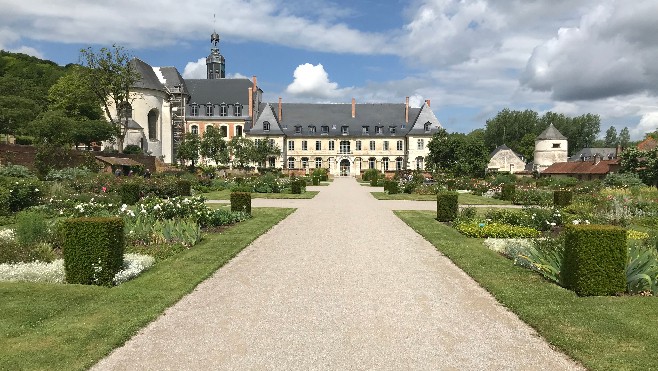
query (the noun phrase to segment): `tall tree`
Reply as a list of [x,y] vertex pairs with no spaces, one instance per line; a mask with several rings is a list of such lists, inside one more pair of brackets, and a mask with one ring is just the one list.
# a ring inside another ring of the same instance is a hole
[[239,168],[247,166],[252,161],[253,155],[253,151],[254,143],[250,140],[243,137],[234,136],[229,142],[229,146],[233,159],[233,166]]
[[537,127],[540,123],[538,113],[532,110],[518,111],[514,111],[506,108],[501,111],[493,118],[487,120],[485,128],[484,141],[486,148],[490,151],[503,144],[517,151],[521,148],[520,143],[525,136],[530,134],[534,137],[538,134]]
[[184,136],[183,141],[179,145],[176,155],[178,160],[179,160],[184,164],[188,161],[190,161],[193,168],[199,159],[199,151],[200,141],[198,135],[193,133],[188,132]]
[[252,149],[251,161],[258,164],[266,164],[269,157],[274,156],[280,156],[281,152],[280,148],[272,141],[267,137],[263,139],[255,139]]
[[658,149],[655,149],[647,151],[640,151],[635,147],[631,147],[625,149],[620,155],[620,160],[621,172],[630,172],[637,173],[644,183],[650,186],[656,186],[658,189]]
[[608,130],[606,132],[604,140],[604,143],[606,147],[614,147],[618,144],[618,140],[616,128],[614,126],[610,126]]
[[468,134],[456,133],[449,134],[442,130],[435,134],[427,145],[430,152],[426,159],[426,163],[430,168],[459,176],[479,176],[483,175],[488,159],[489,152],[484,143],[484,134],[480,128]]
[[203,137],[200,142],[199,149],[199,153],[202,157],[213,160],[216,165],[229,163],[229,152],[227,143],[224,139],[219,130],[212,126],[208,126],[205,131]]
[[628,148],[631,142],[630,135],[628,127],[625,127],[620,131],[618,139],[619,141],[619,145],[623,148]]
[[81,50],[81,60],[83,65],[88,68],[83,70],[89,86],[115,131],[119,151],[123,150],[123,145],[129,126],[130,115],[125,107],[131,107],[135,97],[129,93],[141,77],[130,62],[130,57],[123,48],[114,44],[111,49],[103,48],[96,52],[91,47]]
[[69,117],[62,111],[45,111],[27,125],[25,129],[25,133],[34,137],[36,145],[48,145],[52,147],[69,147],[74,144],[73,129],[76,122]]

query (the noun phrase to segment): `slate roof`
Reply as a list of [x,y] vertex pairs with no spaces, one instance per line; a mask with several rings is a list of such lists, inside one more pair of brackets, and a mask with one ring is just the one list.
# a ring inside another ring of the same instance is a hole
[[570,157],[569,157],[568,161],[571,162],[577,161],[581,161],[585,159],[591,158],[598,154],[602,158],[600,159],[605,159],[614,158],[616,154],[617,148],[583,148],[582,150]]
[[215,105],[223,103],[230,104],[239,103],[242,105],[248,105],[249,101],[249,97],[248,88],[253,86],[252,80],[243,78],[236,79],[186,79],[185,81],[187,90],[191,96],[189,102],[200,105],[204,105],[210,102]]
[[[274,130],[279,131],[290,137],[319,137],[323,136],[360,137],[368,136],[373,138],[380,137],[403,137],[409,134],[432,136],[442,126],[429,107],[425,105],[420,108],[409,108],[409,122],[405,123],[405,104],[370,104],[355,104],[355,117],[352,117],[352,104],[282,103],[282,117],[278,117],[278,104],[260,104],[259,109],[259,116],[254,125],[249,131],[249,135],[275,135]],[[262,125],[264,121],[270,122],[270,132],[265,132]],[[322,134],[322,126],[327,126],[330,131],[326,134]],[[430,131],[424,131],[425,122],[430,122]],[[382,127],[382,134],[375,134],[377,126]],[[363,134],[363,126],[368,126],[368,134]],[[343,135],[342,128],[347,127],[348,133]],[[311,131],[310,126],[315,126],[315,132]],[[296,127],[301,127],[301,133],[298,133]],[[394,127],[394,133],[390,130]]]
[[165,80],[164,85],[170,92],[174,92],[175,86],[179,86],[182,88],[182,92],[189,95],[186,85],[185,81],[178,71],[175,67],[155,67],[153,68],[159,71]]
[[512,150],[507,146],[504,144],[502,144],[492,151],[489,156],[490,159],[498,153],[502,151],[509,150],[516,155],[520,159],[524,158],[523,157],[523,156],[516,152]]
[[564,162],[555,163],[546,168],[541,174],[544,175],[567,175],[590,174],[607,174],[611,171],[611,167],[616,167],[619,163],[619,159],[613,159],[611,160],[601,160],[595,164],[594,161]]
[[165,91],[164,85],[160,81],[158,77],[151,66],[145,62],[137,58],[133,58],[129,63],[141,77],[141,79],[135,83],[134,87],[138,88],[155,90],[160,91]]
[[552,123],[551,123],[548,128],[541,133],[536,139],[537,140],[567,140],[567,138],[563,135],[554,127]]

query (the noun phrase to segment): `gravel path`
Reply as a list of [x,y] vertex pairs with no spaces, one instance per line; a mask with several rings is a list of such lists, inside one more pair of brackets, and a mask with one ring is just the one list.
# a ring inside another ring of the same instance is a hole
[[255,242],[152,323],[93,368],[97,370],[174,369],[358,370],[517,369],[528,370],[535,369],[558,370],[580,368],[564,355],[550,348],[535,332],[502,306],[419,235],[409,228],[351,178],[336,180],[312,200],[300,200],[298,210]]

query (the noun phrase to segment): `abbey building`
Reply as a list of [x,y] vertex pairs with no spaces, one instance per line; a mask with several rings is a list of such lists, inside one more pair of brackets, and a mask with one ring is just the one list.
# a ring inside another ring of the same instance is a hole
[[256,78],[225,78],[226,61],[218,49],[219,37],[215,32],[211,36],[211,51],[206,59],[207,73],[205,79],[183,79],[175,67],[152,67],[137,58],[130,62],[143,78],[134,88],[130,107],[123,107],[117,111],[130,115],[130,131],[124,143],[137,145],[168,163],[174,162],[176,149],[185,132],[191,132],[202,136],[209,126],[216,127],[228,141],[238,135],[254,140],[267,140],[277,144],[281,151],[279,156],[269,158],[263,166],[294,170],[302,170],[320,167],[329,169],[333,175],[353,175],[372,168],[382,171],[391,171],[407,169],[424,169],[424,158],[429,153],[427,145],[432,136],[442,127],[427,101],[419,108],[409,107],[409,98],[399,103],[357,103],[354,98],[350,104],[321,104],[274,102],[262,102],[262,91],[258,86]]

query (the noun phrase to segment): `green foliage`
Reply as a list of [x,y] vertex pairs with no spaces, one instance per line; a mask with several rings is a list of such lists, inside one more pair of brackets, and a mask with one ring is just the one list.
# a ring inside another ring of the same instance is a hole
[[230,158],[229,154],[228,145],[226,141],[219,130],[213,126],[210,126],[205,129],[203,137],[199,144],[199,154],[203,157],[213,160],[217,165],[222,164],[227,164]]
[[67,283],[92,284],[107,286],[112,286],[115,274],[121,270],[123,264],[124,236],[124,221],[120,218],[73,218],[65,221],[63,226],[64,240],[63,250],[64,254],[64,263]]
[[369,181],[373,178],[377,178],[378,177],[380,173],[378,170],[374,169],[368,169],[364,171],[362,175],[362,180],[365,181]]
[[555,190],[553,194],[553,202],[554,206],[559,207],[564,207],[570,205],[572,201],[573,196],[573,192],[568,190]]
[[400,193],[400,188],[399,184],[397,180],[391,180],[389,181],[388,182],[388,186],[386,190],[388,191],[388,194],[396,194]]
[[45,180],[50,181],[70,181],[78,179],[87,177],[91,177],[94,173],[86,168],[82,167],[74,167],[76,168],[71,168],[55,169],[51,170],[45,178]]
[[20,244],[28,246],[48,242],[50,237],[49,228],[46,215],[41,212],[24,210],[18,213],[16,217],[15,235],[16,241]]
[[130,144],[124,147],[122,152],[126,154],[143,154],[143,152],[142,148],[138,145],[132,144]]
[[280,193],[282,188],[278,181],[278,177],[275,174],[269,173],[256,178],[258,179],[253,183],[253,191],[257,193]]
[[176,185],[178,192],[177,191],[178,196],[191,196],[191,191],[192,185],[190,180],[185,179],[181,179],[176,182]]
[[291,178],[290,185],[292,194],[300,194],[304,192],[306,187],[306,181],[302,178]]
[[320,185],[320,176],[315,176],[315,174],[312,178],[312,185],[316,186]]
[[602,183],[605,187],[612,188],[626,188],[640,186],[644,185],[638,174],[634,172],[628,172],[626,173],[611,173],[607,174]]
[[454,228],[465,236],[475,238],[535,238],[539,236],[540,232],[534,228],[495,223],[485,223],[462,222],[455,224]]
[[0,177],[0,191],[3,195],[0,198],[0,212],[3,208],[6,212],[7,209],[12,212],[17,212],[40,203],[43,192],[42,188],[45,187],[41,182],[33,178],[18,178]]
[[52,248],[49,244],[43,243],[29,245],[17,243],[17,241],[0,239],[0,264],[10,264],[24,262],[33,262],[37,261],[46,262],[50,262],[57,258]]
[[626,281],[625,270],[627,258],[626,233],[623,228],[611,226],[593,225],[570,225],[565,228],[565,247],[563,277],[565,286],[573,290],[580,296],[589,296],[612,295],[626,291]]
[[31,178],[35,176],[27,167],[20,165],[16,165],[8,164],[6,165],[0,165],[0,177],[26,178]]
[[658,296],[658,252],[653,246],[646,246],[640,242],[629,242],[628,256],[625,274],[626,272],[627,292],[633,294],[639,294],[647,292],[651,292],[654,296]]
[[473,176],[482,176],[487,163],[490,151],[485,146],[483,130],[476,130],[468,134],[456,133],[452,133],[448,134],[443,128],[438,133],[434,134],[428,144],[429,154],[426,158],[426,163],[428,168],[455,174]]
[[376,187],[381,185],[382,183],[382,179],[379,174],[378,172],[377,174],[371,175],[369,177],[370,186]]
[[513,203],[519,205],[530,205],[547,206],[551,206],[553,201],[553,193],[549,191],[535,188],[521,189],[523,188],[517,188],[514,193]]
[[455,223],[469,223],[475,221],[475,220],[477,216],[477,210],[473,207],[462,207],[464,208],[460,209],[457,218],[455,219]]
[[437,220],[443,222],[449,222],[453,220],[457,217],[458,211],[458,193],[456,192],[445,191],[437,193]]
[[200,141],[198,135],[190,132],[191,133],[186,133],[183,140],[179,145],[176,152],[176,158],[184,164],[189,160],[193,166],[198,162],[199,158],[199,149]]
[[43,179],[54,169],[60,169],[68,167],[72,161],[71,149],[58,145],[46,143],[36,145],[35,166],[39,178]]
[[501,198],[502,200],[511,201],[513,200],[515,195],[516,189],[516,185],[513,183],[504,183],[503,185],[502,183],[501,194]]
[[243,212],[247,214],[251,214],[251,194],[247,192],[232,192],[230,196],[231,211],[236,212]]
[[125,225],[124,230],[127,243],[133,245],[170,244],[181,244],[187,247],[195,246],[200,241],[202,236],[199,224],[192,220],[186,219],[156,219],[149,216],[140,216],[136,218],[124,218]]
[[328,170],[324,168],[315,168],[312,173],[312,176],[316,176],[320,178],[321,181],[327,181],[328,179]]
[[516,256],[515,260],[515,264],[530,268],[538,273],[546,279],[559,285],[564,286],[563,276],[561,273],[564,260],[564,239],[562,234],[559,238],[555,238],[535,239],[531,245],[523,249],[522,253]]
[[141,187],[139,182],[133,181],[125,182],[120,184],[118,192],[121,198],[121,202],[128,205],[133,205],[137,203],[141,197]]

